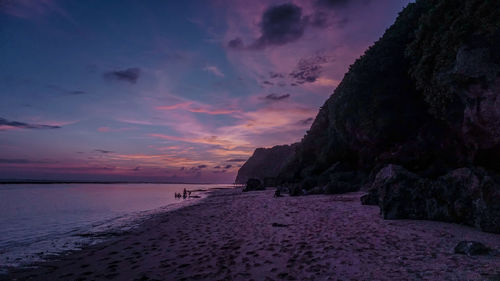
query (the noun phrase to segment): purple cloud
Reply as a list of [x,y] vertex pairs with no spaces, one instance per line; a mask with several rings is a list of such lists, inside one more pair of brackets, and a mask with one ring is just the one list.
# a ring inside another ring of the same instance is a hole
[[132,84],[135,84],[139,78],[141,72],[140,68],[134,67],[136,68],[130,68],[122,70],[118,70],[106,72],[103,75],[104,78],[108,80],[112,80],[128,82]]
[[[280,46],[297,40],[303,36],[305,28],[308,20],[302,17],[302,8],[292,3],[284,4],[270,7],[263,13],[260,25],[261,36],[246,48],[251,49],[263,49],[269,46]],[[228,47],[235,49],[243,49],[244,45],[240,37],[228,41]]]
[[62,127],[54,125],[35,124],[31,124],[22,122],[14,121],[10,121],[6,119],[2,118],[0,118],[0,131],[4,130],[15,129],[13,128],[30,129],[58,129]]
[[288,94],[278,95],[273,93],[264,97],[263,99],[270,101],[279,101],[284,100],[290,98],[290,94]]
[[311,83],[315,82],[320,76],[322,72],[322,65],[328,63],[332,59],[327,56],[318,55],[313,57],[300,59],[296,67],[289,75],[293,80],[294,78],[294,83],[298,84]]

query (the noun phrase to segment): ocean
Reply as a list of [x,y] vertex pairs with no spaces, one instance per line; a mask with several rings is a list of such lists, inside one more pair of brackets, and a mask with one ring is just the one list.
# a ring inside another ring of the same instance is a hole
[[[115,235],[128,231],[155,213],[172,210],[195,202],[206,196],[206,191],[215,188],[228,188],[233,186],[216,184],[205,185],[195,184],[157,184],[131,183],[129,184],[0,184],[0,272],[5,271],[7,267],[25,265],[42,260],[50,255],[56,255],[69,250],[77,250],[86,245],[95,244]],[[181,193],[184,189],[193,190],[191,198],[175,198],[174,193]]]

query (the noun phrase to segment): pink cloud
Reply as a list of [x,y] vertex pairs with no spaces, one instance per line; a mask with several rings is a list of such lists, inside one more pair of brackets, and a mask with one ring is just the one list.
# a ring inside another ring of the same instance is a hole
[[111,128],[107,127],[99,127],[97,130],[100,132],[110,132],[111,130]]
[[202,69],[206,71],[207,71],[215,75],[216,76],[220,77],[224,77],[225,76],[224,73],[222,73],[217,66],[206,66],[206,67]]
[[194,102],[190,101],[188,102],[184,102],[172,105],[166,106],[158,106],[154,109],[161,110],[170,110],[183,109],[185,110],[189,108],[193,103]]
[[212,110],[204,108],[190,108],[189,111],[196,113],[204,113],[212,115],[226,115],[236,113],[239,111],[235,110],[230,110],[218,109]]
[[[265,104],[262,100],[257,98],[251,103],[258,108],[250,110],[237,109],[231,117],[235,118],[226,125],[218,126],[211,128],[205,124],[201,124],[197,121],[178,118],[174,120],[183,120],[176,125],[171,127],[178,131],[176,135],[160,133],[149,134],[148,136],[165,140],[172,142],[178,142],[191,143],[197,145],[211,145],[217,147],[207,151],[213,154],[209,157],[214,157],[222,155],[230,155],[232,150],[236,150],[235,154],[246,156],[257,146],[270,146],[278,144],[295,142],[304,134],[310,123],[303,120],[311,120],[317,114],[318,108],[307,107],[297,103],[291,102],[275,104]],[[177,105],[170,108],[180,108]],[[188,126],[192,121],[193,126]],[[174,117],[169,113],[169,117]]]
[[192,101],[188,101],[190,102],[185,102],[177,104],[165,106],[158,106],[154,108],[157,110],[184,110],[195,113],[203,113],[211,115],[227,115],[239,112],[239,110],[233,109],[223,109],[213,108],[212,106],[194,102]]
[[18,130],[22,130],[22,128],[12,126],[4,125],[0,125],[0,131],[7,131]]
[[213,135],[209,136],[193,137],[180,137],[162,134],[149,134],[149,136],[166,140],[184,142],[198,144],[214,145],[218,146],[227,147],[231,148],[241,144],[234,140],[221,138]]
[[135,130],[136,128],[129,127],[117,128],[112,128],[104,126],[102,127],[100,127],[96,130],[99,132],[107,133],[110,132],[122,132],[126,131]]

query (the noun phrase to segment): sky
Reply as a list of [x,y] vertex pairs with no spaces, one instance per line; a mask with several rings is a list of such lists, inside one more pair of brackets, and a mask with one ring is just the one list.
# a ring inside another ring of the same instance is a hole
[[337,86],[352,63],[383,34],[410,0],[205,0],[162,1],[110,0],[0,0],[0,179],[86,180],[105,181],[148,181],[210,183],[233,183],[237,171],[257,147],[268,147],[300,141],[310,126],[320,107]]

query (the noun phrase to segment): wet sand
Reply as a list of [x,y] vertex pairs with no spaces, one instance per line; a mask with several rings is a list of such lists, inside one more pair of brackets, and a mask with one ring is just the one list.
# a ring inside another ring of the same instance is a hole
[[242,193],[240,189],[213,191],[209,197],[194,205],[155,216],[130,233],[101,244],[63,256],[58,260],[42,263],[36,269],[13,270],[10,276],[4,276],[0,279],[29,280],[500,280],[500,255],[478,256],[467,256],[453,253],[454,245],[463,240],[474,240],[500,251],[500,235],[485,233],[469,227],[441,222],[403,220],[382,220],[378,214],[378,207],[360,205],[360,193],[330,196],[324,195],[273,198],[273,190]]

